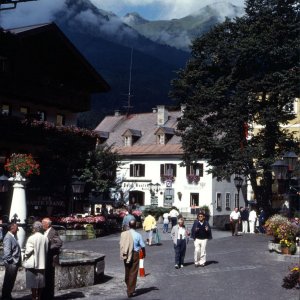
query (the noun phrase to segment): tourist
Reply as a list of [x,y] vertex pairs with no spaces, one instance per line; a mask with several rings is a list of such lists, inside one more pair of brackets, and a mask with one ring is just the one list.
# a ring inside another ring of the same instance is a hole
[[169,219],[169,212],[168,214],[167,212],[163,214],[163,233],[168,233]]
[[21,250],[17,238],[18,225],[14,223],[8,225],[8,231],[5,236],[3,242],[3,260],[5,268],[5,272],[2,290],[2,300],[12,299],[11,293],[13,289],[17,275],[18,269],[21,264]]
[[237,207],[231,212],[230,216],[230,220],[232,233],[232,236],[237,236],[238,234],[238,227],[241,221],[241,216],[239,211]]
[[260,211],[258,219],[259,224],[258,228],[259,232],[264,234],[265,232],[264,224],[265,224],[266,219],[266,215],[264,210],[262,209],[264,208],[260,208],[259,211]]
[[24,265],[26,269],[26,288],[30,288],[32,292],[32,299],[37,300],[41,299],[41,292],[45,285],[45,277],[46,259],[48,247],[48,241],[47,237],[42,234],[43,228],[42,223],[38,221],[33,223],[32,228],[33,233],[28,239],[26,244],[24,258],[25,260]]
[[153,230],[156,228],[156,221],[154,217],[150,214],[148,214],[146,218],[144,220],[143,225],[143,229],[146,233],[146,245],[147,243],[150,247],[152,243]]
[[241,207],[240,210],[242,225],[242,233],[248,233],[248,221],[249,213],[247,208],[245,208]]
[[206,248],[208,239],[212,239],[211,229],[209,224],[205,219],[205,213],[203,212],[199,212],[197,218],[194,222],[191,232],[191,236],[194,240],[195,251],[194,252],[194,259],[195,267],[204,267],[206,263]]
[[139,266],[139,253],[141,249],[143,253],[143,258],[146,258],[145,245],[141,235],[136,231],[136,221],[132,219],[129,223],[129,230],[125,231],[121,233],[120,246],[120,258],[124,261],[125,271],[125,281],[127,288],[127,295],[129,298],[135,296],[135,291]]
[[249,224],[249,232],[252,234],[256,233],[255,232],[255,226],[257,218],[257,216],[256,211],[252,208],[249,214],[249,220],[248,218]]
[[169,215],[171,219],[171,225],[172,227],[176,225],[177,223],[177,219],[179,214],[178,209],[177,211],[175,207],[172,207],[171,212],[170,210]]
[[57,264],[59,259],[59,254],[63,243],[59,236],[57,231],[52,227],[52,221],[48,218],[44,218],[42,221],[43,231],[44,229],[44,235],[48,240],[48,248],[46,261],[45,278],[45,287],[42,292],[42,300],[49,299],[54,299],[55,273],[55,264]]
[[175,268],[178,269],[183,267],[184,265],[184,261],[186,250],[186,246],[188,242],[189,237],[189,233],[184,224],[184,220],[183,218],[179,218],[178,220],[178,224],[173,227],[171,231],[171,236],[173,241],[175,253]]
[[135,220],[135,218],[132,214],[132,210],[129,208],[128,208],[125,214],[125,217],[123,218],[122,225],[122,230],[125,231],[129,229],[129,223],[131,220]]

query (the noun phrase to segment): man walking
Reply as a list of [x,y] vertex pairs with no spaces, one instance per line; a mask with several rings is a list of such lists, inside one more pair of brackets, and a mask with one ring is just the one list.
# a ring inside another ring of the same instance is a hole
[[128,208],[122,222],[122,230],[124,231],[129,229],[129,223],[131,220],[135,220],[135,218],[132,214],[132,209],[130,208]]
[[12,299],[11,293],[13,289],[17,275],[18,269],[21,264],[21,250],[17,238],[18,224],[13,223],[8,226],[8,231],[5,236],[3,242],[3,250],[4,252],[3,259],[5,267],[5,272],[2,290],[2,300]]
[[194,254],[194,259],[195,267],[204,267],[206,263],[206,247],[208,239],[211,239],[211,229],[209,223],[205,220],[205,216],[204,212],[199,212],[197,218],[194,223],[191,232],[191,236],[194,240],[195,251]]
[[171,212],[170,210],[169,215],[171,220],[171,224],[172,228],[177,224],[177,220],[179,213],[175,208],[176,207],[172,207]]
[[231,213],[230,215],[230,219],[232,232],[232,236],[238,236],[238,227],[241,221],[240,222],[241,218],[240,212],[239,212],[237,206]]
[[46,259],[45,280],[45,287],[42,292],[42,299],[45,300],[49,299],[54,299],[55,272],[55,264],[58,263],[59,253],[63,243],[59,236],[57,232],[52,226],[52,221],[48,218],[44,218],[42,221],[42,225],[44,230],[44,234],[48,240],[48,250]]
[[240,210],[242,225],[242,232],[244,233],[248,233],[248,221],[249,213],[247,208],[245,208],[241,207]]
[[139,266],[139,253],[142,249],[144,259],[146,257],[145,246],[142,236],[136,231],[136,221],[132,219],[129,223],[129,230],[121,233],[120,246],[120,258],[124,261],[125,271],[125,281],[127,288],[127,295],[129,299],[135,295],[135,291],[136,285]]
[[252,208],[249,214],[249,225],[250,233],[253,234],[255,233],[255,228],[257,217],[256,211]]

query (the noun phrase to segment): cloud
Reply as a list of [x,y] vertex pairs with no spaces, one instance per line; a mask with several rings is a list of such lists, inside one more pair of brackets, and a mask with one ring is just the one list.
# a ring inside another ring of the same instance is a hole
[[181,18],[193,13],[203,7],[207,5],[211,5],[216,2],[225,2],[240,6],[244,6],[244,0],[91,0],[96,6],[105,10],[113,11],[121,16],[126,13],[134,10],[138,12],[143,10],[146,11],[146,7],[151,8],[152,12],[156,11],[156,16],[152,19],[166,19]]
[[64,2],[66,1],[60,0],[40,0],[36,1],[21,3],[17,4],[16,9],[6,10],[0,12],[0,26],[4,28],[10,28],[35,24],[51,22],[55,13],[60,10],[64,7]]

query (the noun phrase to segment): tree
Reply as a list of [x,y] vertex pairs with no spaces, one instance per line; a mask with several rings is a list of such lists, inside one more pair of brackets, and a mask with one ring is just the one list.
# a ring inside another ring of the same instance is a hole
[[119,157],[117,153],[112,151],[112,146],[102,145],[98,145],[96,149],[89,152],[86,160],[85,167],[81,171],[81,179],[85,181],[88,190],[92,190],[96,192],[108,192],[110,188],[117,188],[116,179],[116,172],[117,168],[121,165]]
[[[233,21],[228,20],[212,29],[209,33],[195,40],[192,45],[192,56],[185,69],[178,72],[178,78],[172,81],[171,96],[179,102],[186,104],[186,108],[178,126],[185,152],[184,162],[189,163],[202,158],[206,159],[211,167],[210,173],[221,178],[225,178],[234,173],[242,174],[249,179],[260,206],[267,210],[271,208],[272,188],[272,180],[271,165],[284,150],[291,149],[297,151],[297,141],[291,132],[282,129],[281,124],[286,124],[296,116],[286,110],[287,105],[292,105],[299,92],[299,2],[294,0],[247,0],[246,5],[246,15]],[[262,129],[249,139],[248,132],[254,123],[262,125]],[[260,186],[256,183],[260,177]]]

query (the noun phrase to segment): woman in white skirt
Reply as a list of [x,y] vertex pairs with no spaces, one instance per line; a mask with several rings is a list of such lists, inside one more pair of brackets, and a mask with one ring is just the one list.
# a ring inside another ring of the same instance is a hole
[[26,244],[24,258],[25,260],[24,265],[26,269],[26,288],[30,288],[32,292],[32,299],[37,300],[41,299],[41,292],[45,285],[45,276],[46,258],[48,246],[48,239],[42,234],[43,230],[42,223],[38,221],[34,222],[32,227],[33,233],[28,239]]

